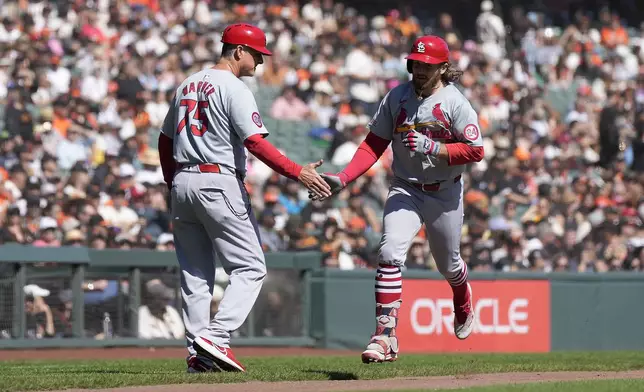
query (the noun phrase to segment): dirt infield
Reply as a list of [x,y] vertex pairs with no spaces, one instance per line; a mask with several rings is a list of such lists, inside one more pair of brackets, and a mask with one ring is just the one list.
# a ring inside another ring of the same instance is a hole
[[417,378],[404,378],[377,380],[321,381],[286,382],[251,382],[235,384],[217,384],[215,388],[212,384],[198,384],[130,387],[123,388],[94,390],[76,389],[56,392],[188,392],[210,392],[214,390],[218,392],[254,392],[259,391],[286,392],[359,391],[369,391],[407,389],[454,389],[468,387],[555,381],[571,381],[613,379],[644,379],[644,371],[630,371],[628,372],[553,372],[531,373],[509,373]]

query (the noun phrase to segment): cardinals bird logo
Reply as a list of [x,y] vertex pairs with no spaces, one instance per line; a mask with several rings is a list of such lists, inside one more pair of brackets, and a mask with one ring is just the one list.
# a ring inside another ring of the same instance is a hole
[[432,112],[432,116],[433,115],[437,124],[442,128],[447,131],[449,131],[451,127],[451,123],[449,122],[441,108],[441,105],[442,104],[438,103],[433,106]]

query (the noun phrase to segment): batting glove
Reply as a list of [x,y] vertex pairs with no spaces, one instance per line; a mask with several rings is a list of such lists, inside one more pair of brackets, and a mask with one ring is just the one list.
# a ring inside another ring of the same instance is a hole
[[[331,188],[332,195],[334,195],[338,193],[348,185],[346,184],[338,174],[328,173],[319,174]],[[310,191],[309,192],[309,199],[314,200],[322,200]]]
[[407,132],[407,135],[403,137],[402,141],[404,145],[408,147],[412,151],[417,152],[415,151],[421,152],[426,155],[437,157],[442,143],[434,141],[428,137],[420,133],[415,131]]

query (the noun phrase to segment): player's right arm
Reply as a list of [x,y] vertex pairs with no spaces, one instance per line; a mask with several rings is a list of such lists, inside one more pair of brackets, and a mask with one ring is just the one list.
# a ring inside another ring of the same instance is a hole
[[158,147],[161,165],[164,179],[169,189],[171,189],[173,177],[176,170],[176,162],[173,155],[173,139],[175,127],[174,110],[174,105],[170,105],[169,109],[164,120],[158,140]]
[[247,149],[260,160],[276,172],[288,178],[298,181],[317,194],[323,197],[330,196],[331,192],[330,186],[314,170],[322,164],[323,160],[303,166],[294,162],[283,154],[265,138],[268,134],[261,119],[254,96],[250,90],[246,87],[233,94],[230,99],[230,114],[233,127]]
[[341,181],[343,187],[352,182],[369,170],[380,158],[390,144],[393,137],[394,122],[391,108],[392,92],[396,90],[391,90],[382,100],[377,111],[367,126],[370,131],[354,155],[352,159],[342,171],[337,175]]

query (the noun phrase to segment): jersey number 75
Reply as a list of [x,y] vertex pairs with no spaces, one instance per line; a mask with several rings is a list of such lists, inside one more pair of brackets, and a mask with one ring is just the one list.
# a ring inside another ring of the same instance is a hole
[[[195,136],[202,137],[205,132],[207,132],[209,126],[206,111],[209,105],[207,101],[199,101],[191,99],[182,99],[180,102],[180,107],[185,107],[184,115],[177,127],[177,134],[180,134],[189,124],[191,133]],[[191,112],[192,114],[192,118],[190,118]]]

